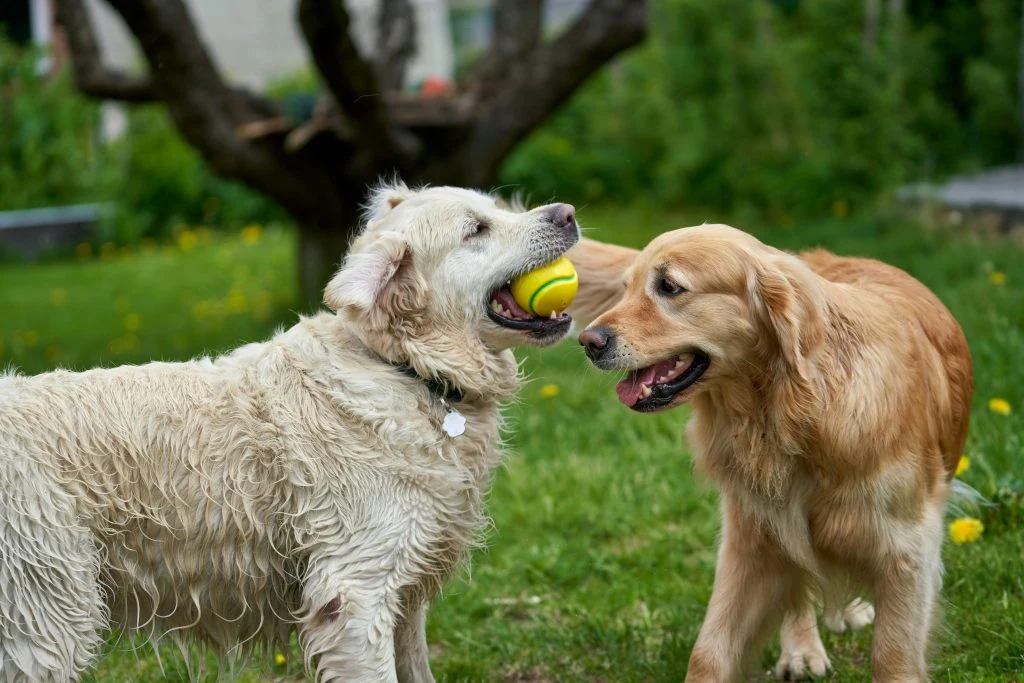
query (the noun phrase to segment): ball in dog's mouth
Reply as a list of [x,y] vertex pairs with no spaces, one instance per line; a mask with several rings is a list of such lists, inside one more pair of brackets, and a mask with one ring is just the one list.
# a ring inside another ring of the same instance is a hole
[[701,351],[691,351],[646,367],[635,369],[616,385],[616,390],[619,400],[631,409],[642,412],[652,411],[668,406],[677,395],[694,385],[709,367],[711,359]]
[[515,301],[510,288],[511,280],[490,295],[486,311],[489,318],[498,325],[506,328],[528,332],[534,338],[549,338],[555,336],[564,336],[568,331],[572,321],[571,316],[564,312],[553,311],[549,317],[531,315],[526,311]]

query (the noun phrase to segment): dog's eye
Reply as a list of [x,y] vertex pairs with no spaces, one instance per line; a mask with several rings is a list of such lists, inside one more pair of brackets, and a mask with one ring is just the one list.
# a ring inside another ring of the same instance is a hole
[[466,234],[466,239],[468,239],[481,236],[487,233],[490,227],[485,221],[479,220],[475,220],[471,226],[470,231]]
[[664,277],[660,277],[658,281],[657,286],[659,293],[665,296],[672,297],[676,296],[686,291],[684,288]]

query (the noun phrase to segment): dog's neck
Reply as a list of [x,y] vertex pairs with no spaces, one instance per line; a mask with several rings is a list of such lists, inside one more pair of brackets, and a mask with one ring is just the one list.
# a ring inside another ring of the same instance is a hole
[[453,330],[417,335],[370,334],[356,325],[345,325],[347,334],[357,339],[374,355],[393,365],[406,368],[424,382],[452,395],[458,393],[460,401],[474,402],[482,400],[498,402],[511,399],[520,387],[519,367],[511,350],[495,351],[487,348],[481,341],[470,338],[469,333],[457,333]]
[[782,358],[769,354],[750,363],[764,370],[753,374],[722,378],[692,400],[693,417],[689,429],[691,443],[699,453],[699,467],[722,486],[738,486],[766,500],[783,502],[793,470],[808,465],[806,456],[820,437],[819,423],[824,397],[815,368],[818,354],[829,352],[822,346],[808,353],[807,376],[797,376]]

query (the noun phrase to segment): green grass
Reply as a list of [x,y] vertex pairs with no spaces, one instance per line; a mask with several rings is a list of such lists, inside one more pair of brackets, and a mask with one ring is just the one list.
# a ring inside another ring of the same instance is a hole
[[[454,580],[430,613],[429,632],[435,674],[444,681],[680,681],[711,590],[718,523],[715,491],[693,478],[682,437],[685,409],[653,417],[633,414],[616,403],[612,378],[590,368],[573,342],[530,354],[526,364],[531,380],[512,412],[514,430],[507,467],[498,472],[488,506],[494,521],[487,550],[476,553],[466,579]],[[933,288],[955,313],[967,332],[976,361],[976,394],[965,480],[998,502],[979,512],[987,527],[980,542],[946,546],[945,620],[937,638],[933,677],[938,681],[1024,681],[1024,506],[1021,501],[1024,454],[1024,250],[1007,245],[987,245],[895,219],[851,218],[771,230],[745,226],[777,246],[796,248],[823,245],[843,253],[878,257],[905,268]],[[294,247],[288,233],[270,231],[257,243],[214,237],[186,252],[173,247],[85,262],[0,267],[0,360],[31,374],[59,364],[73,368],[186,357],[266,337],[275,325],[291,320]],[[641,209],[580,212],[595,237],[639,246],[657,231],[695,222],[692,218]],[[851,636],[825,636],[838,681],[868,681],[870,632]],[[132,654],[122,645],[95,668],[91,681],[155,680],[161,670],[148,648]],[[302,674],[294,653],[286,666],[253,664],[239,679],[245,681],[298,679]],[[168,681],[186,679],[180,655],[167,649],[162,659]],[[1005,398],[1014,407],[1011,416],[996,415],[986,407],[991,397]],[[766,650],[762,663],[767,669],[778,650]],[[1005,273],[1005,285],[993,284],[991,272]],[[544,397],[542,386],[557,385],[557,396]]]

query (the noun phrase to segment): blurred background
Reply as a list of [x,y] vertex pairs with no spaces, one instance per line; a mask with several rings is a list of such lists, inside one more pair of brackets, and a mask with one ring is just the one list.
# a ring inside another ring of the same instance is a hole
[[[1024,663],[1024,590],[1021,583],[1024,446],[1024,296],[1024,1],[1015,0],[135,0],[0,0],[0,367],[22,372],[188,358],[258,340],[318,307],[321,287],[342,256],[369,184],[397,175],[409,182],[466,185],[577,204],[581,224],[597,239],[639,246],[663,230],[706,221],[729,222],[783,248],[816,247],[884,259],[908,270],[935,290],[961,320],[976,358],[977,396],[964,478],[993,501],[975,514],[986,524],[983,540],[950,555],[949,627],[939,664],[944,680],[1019,681]],[[682,669],[709,591],[716,529],[713,493],[693,482],[679,444],[680,414],[644,419],[617,411],[610,379],[595,375],[569,343],[526,359],[533,382],[515,409],[512,466],[498,478],[492,500],[499,542],[432,618],[435,670],[445,680],[672,680]],[[179,675],[144,652],[113,657],[95,680],[138,680]],[[834,655],[839,680],[863,680],[864,638]],[[252,675],[258,680],[302,675],[291,654]],[[598,426],[578,421],[596,410],[610,416]]]

